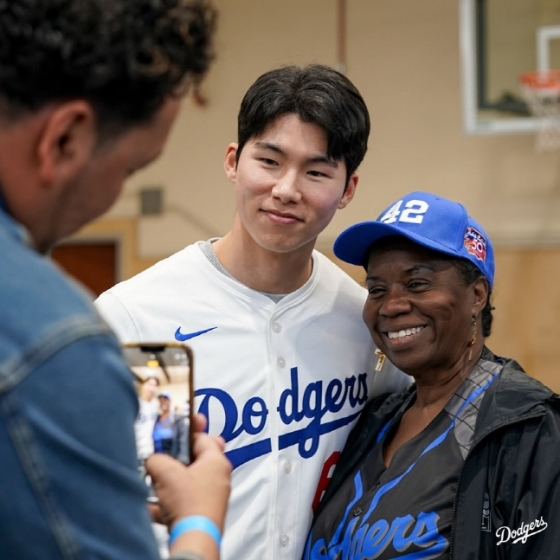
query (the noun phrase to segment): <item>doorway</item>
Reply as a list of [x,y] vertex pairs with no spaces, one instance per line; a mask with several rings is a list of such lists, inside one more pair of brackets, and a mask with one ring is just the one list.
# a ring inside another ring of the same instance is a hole
[[88,241],[66,242],[54,247],[51,253],[51,258],[56,262],[71,276],[88,288],[96,297],[113,286],[118,282],[117,267],[118,249],[117,242],[113,240],[99,241]]

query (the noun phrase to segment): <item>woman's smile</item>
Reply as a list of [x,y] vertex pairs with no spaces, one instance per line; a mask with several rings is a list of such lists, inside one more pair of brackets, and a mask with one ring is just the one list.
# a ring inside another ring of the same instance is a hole
[[383,333],[387,344],[394,348],[400,348],[404,345],[417,342],[421,334],[425,327],[423,324],[422,326],[402,328],[387,331]]

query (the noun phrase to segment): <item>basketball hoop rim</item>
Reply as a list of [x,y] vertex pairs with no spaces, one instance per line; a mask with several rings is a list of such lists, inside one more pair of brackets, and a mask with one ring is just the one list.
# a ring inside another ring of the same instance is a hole
[[541,71],[535,70],[537,71],[530,71],[522,73],[519,77],[519,83],[524,87],[536,91],[547,92],[556,92],[560,93],[560,70],[553,70]]

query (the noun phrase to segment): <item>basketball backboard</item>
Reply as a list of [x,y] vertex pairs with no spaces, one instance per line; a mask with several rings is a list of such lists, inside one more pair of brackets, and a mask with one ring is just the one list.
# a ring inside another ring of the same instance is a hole
[[536,119],[530,115],[528,108],[521,95],[518,80],[521,74],[528,71],[560,68],[560,0],[460,0],[460,28],[464,124],[466,133],[505,133],[532,132],[537,129]]

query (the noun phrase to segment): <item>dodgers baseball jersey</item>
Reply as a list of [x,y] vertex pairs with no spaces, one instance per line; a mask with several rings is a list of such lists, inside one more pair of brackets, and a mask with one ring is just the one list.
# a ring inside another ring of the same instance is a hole
[[386,361],[381,373],[373,374],[377,359],[370,335],[361,318],[366,291],[319,252],[313,251],[313,272],[306,284],[277,303],[219,271],[204,254],[199,244],[194,244],[102,294],[95,304],[123,342],[181,341],[190,345],[194,352],[196,410],[208,416],[210,433],[223,436],[226,441],[226,453],[233,464],[232,489],[222,547],[222,558],[226,560],[300,560],[312,515],[312,510],[328,481],[348,433],[364,404],[373,394],[402,388],[411,380]]

